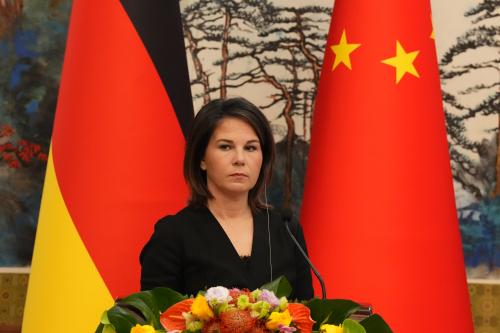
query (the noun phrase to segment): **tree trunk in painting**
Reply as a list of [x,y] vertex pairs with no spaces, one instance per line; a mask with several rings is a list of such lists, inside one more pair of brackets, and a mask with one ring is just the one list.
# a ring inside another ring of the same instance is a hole
[[[283,113],[286,121],[287,127],[286,141],[285,162],[284,188],[283,193],[283,206],[287,208],[291,207],[292,184],[293,184],[292,178],[293,172],[293,156],[295,133],[295,124],[292,115],[294,103],[291,95],[285,106]],[[298,82],[299,82],[294,52],[293,48],[288,48],[289,52],[290,52],[292,61],[290,71],[291,69],[293,80],[292,93],[298,90]]]
[[221,66],[220,90],[220,96],[223,100],[226,97],[227,93],[226,80],[227,76],[228,56],[229,54],[228,49],[228,45],[229,31],[231,23],[232,15],[230,9],[226,7],[225,10],[225,20],[223,34],[221,52],[222,59]]
[[283,206],[287,208],[291,207],[292,181],[293,154],[293,149],[295,134],[295,125],[291,114],[293,105],[291,100],[292,99],[288,100],[284,110],[284,114],[287,126],[286,144],[285,161],[285,167],[283,195]]
[[293,144],[295,136],[295,125],[292,117],[293,105],[293,97],[290,93],[285,85],[281,84],[277,78],[267,72],[263,63],[258,57],[254,56],[254,58],[258,65],[264,77],[264,81],[269,83],[280,91],[282,95],[277,98],[286,102],[282,114],[285,118],[287,126],[287,133],[285,138],[286,142],[285,163],[285,169],[283,189],[283,207],[291,207],[292,181],[292,168],[293,164],[292,162]]
[[314,83],[316,87],[318,85],[321,72],[322,65],[320,61],[309,49],[307,45],[308,41],[304,33],[302,23],[302,16],[299,11],[295,11],[295,15],[297,27],[296,31],[299,36],[299,42],[298,44],[299,48],[306,58],[310,63],[312,67]]
[[196,82],[202,85],[203,89],[203,104],[210,102],[210,95],[209,93],[210,89],[208,75],[204,72],[203,68],[202,63],[199,58],[199,52],[200,52],[198,48],[197,41],[194,37],[188,24],[184,23],[184,30],[187,40],[187,44],[193,63],[195,71],[196,77]]

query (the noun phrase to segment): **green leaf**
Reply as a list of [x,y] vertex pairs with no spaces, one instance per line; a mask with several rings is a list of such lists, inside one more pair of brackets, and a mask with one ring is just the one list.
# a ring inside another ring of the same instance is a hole
[[356,321],[355,321],[351,319],[345,319],[342,325],[344,333],[366,333],[366,331],[364,327]]
[[158,306],[153,295],[151,291],[145,291],[143,292],[135,293],[117,302],[117,305],[120,306],[127,305],[127,309],[141,313],[143,318],[145,319],[145,323],[152,325],[157,329],[161,328],[159,320],[159,312]]
[[284,296],[288,298],[292,292],[292,288],[289,282],[286,278],[285,276],[281,276],[276,279],[262,286],[261,289],[266,289],[272,291],[279,298]]
[[102,333],[104,328],[104,324],[100,323],[97,328],[96,327],[95,333]]
[[116,333],[116,331],[113,326],[114,325],[109,324],[108,325],[104,325],[104,330],[103,328],[102,333]]
[[391,333],[393,332],[386,322],[384,321],[382,317],[377,314],[375,314],[361,321],[360,324],[365,328],[368,333]]
[[105,310],[101,316],[100,324],[101,323],[105,325],[106,324],[110,324],[107,314],[107,310],[106,312]]
[[172,289],[163,287],[158,287],[150,291],[152,294],[160,312],[164,312],[167,309],[174,304],[179,302],[187,298],[187,297],[179,293]]
[[132,327],[138,323],[138,315],[129,310],[115,305],[107,311],[109,320],[116,330],[117,333],[129,333]]
[[328,300],[316,299],[316,298],[304,303],[311,311],[311,317],[315,322],[314,329],[318,330],[320,325],[325,323],[338,325],[340,324],[360,307],[357,303],[347,300],[340,299]]

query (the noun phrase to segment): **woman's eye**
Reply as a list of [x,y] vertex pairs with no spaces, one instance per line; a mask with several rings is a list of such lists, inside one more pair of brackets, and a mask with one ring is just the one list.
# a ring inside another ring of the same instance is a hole
[[247,146],[246,149],[248,151],[255,151],[257,150],[257,146],[253,146],[254,145],[250,146]]
[[220,145],[219,144],[219,149],[224,150],[229,150],[231,148],[230,145],[224,144]]

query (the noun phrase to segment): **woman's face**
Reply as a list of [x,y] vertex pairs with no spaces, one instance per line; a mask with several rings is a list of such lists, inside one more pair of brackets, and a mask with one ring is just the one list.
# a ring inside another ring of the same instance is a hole
[[207,186],[209,191],[216,199],[218,195],[229,195],[246,194],[254,187],[258,179],[262,163],[262,152],[259,139],[252,127],[244,121],[233,117],[226,117],[221,120],[216,127],[209,141],[202,161],[200,167],[207,172]]

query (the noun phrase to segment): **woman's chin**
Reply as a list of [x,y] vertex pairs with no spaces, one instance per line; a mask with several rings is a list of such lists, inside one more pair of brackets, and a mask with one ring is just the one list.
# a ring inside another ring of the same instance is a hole
[[225,194],[223,195],[234,197],[247,196],[249,192],[252,188],[247,184],[232,184],[222,189],[221,188],[221,192]]

